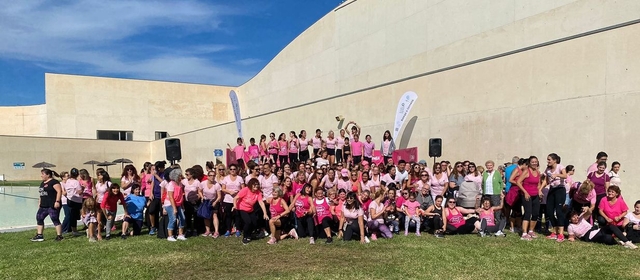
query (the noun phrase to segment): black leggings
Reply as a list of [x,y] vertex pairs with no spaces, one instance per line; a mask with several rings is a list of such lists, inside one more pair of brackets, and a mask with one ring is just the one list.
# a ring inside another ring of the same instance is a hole
[[607,225],[602,227],[601,230],[602,232],[603,230],[605,234],[610,234],[608,235],[614,234],[620,241],[625,242],[629,241],[622,231],[621,228],[616,225],[611,224],[607,224]]
[[255,211],[251,212],[241,211],[243,210],[238,210],[239,216],[241,217],[243,228],[243,237],[247,239],[250,239],[254,229],[257,227],[257,221],[258,219]]
[[307,148],[306,150],[300,151],[299,154],[299,158],[300,162],[306,162],[310,157],[309,151]]
[[336,149],[335,152],[336,163],[340,163],[343,162],[342,151],[342,149]]
[[294,164],[294,163],[298,162],[298,154],[296,153],[289,153],[289,162],[290,164]]
[[313,218],[311,215],[305,215],[305,216],[297,218],[297,226],[296,230],[299,237],[314,237],[314,228],[315,226]]
[[[231,211],[233,207],[233,203],[229,203],[223,202],[223,211],[224,223],[226,231],[231,231],[232,227],[232,222],[235,222],[236,227],[238,227],[240,223],[240,217],[237,213],[237,211],[233,212]],[[239,230],[239,228],[236,229]]]
[[422,227],[426,232],[430,229],[436,230],[440,230],[442,228],[443,224],[442,218],[438,215],[432,217],[423,219]]
[[592,216],[594,221],[596,222],[600,225],[604,225],[606,224],[606,220],[600,215],[599,209],[599,205],[601,200],[606,197],[606,193],[604,194],[600,194],[596,196],[596,203],[593,212]]
[[278,161],[278,154],[270,154],[271,158],[273,162],[273,164],[276,164]]
[[69,226],[72,228],[76,228],[77,226],[77,222],[80,218],[81,220],[81,215],[82,203],[78,203],[70,200],[69,199],[67,204],[70,208],[70,214],[71,214],[69,222]]
[[473,232],[475,228],[475,222],[479,220],[475,217],[471,217],[465,221],[465,224],[457,228],[451,224],[447,224],[447,229],[446,234],[452,234],[450,235],[461,234],[468,234]]
[[354,235],[361,237],[360,234],[360,227],[358,222],[356,221],[354,221],[350,224],[346,225],[346,228],[343,235],[343,240],[346,241],[350,241]]
[[198,217],[197,214],[197,209],[199,208],[200,204],[199,202],[194,203],[187,201],[184,205],[184,210],[185,208],[184,215],[185,213],[186,230],[198,230],[201,223],[202,224],[203,223],[202,218]]
[[353,161],[354,165],[355,165],[359,164],[362,160],[362,156],[353,156]]
[[279,155],[278,157],[281,168],[282,167],[288,162],[288,156],[284,155],[283,157],[283,155]]
[[523,221],[537,221],[539,215],[540,205],[540,201],[539,196],[530,196],[530,198],[527,202],[524,195],[522,195],[521,200],[522,200],[522,204],[524,208]]
[[629,223],[625,229],[625,231],[627,234],[626,236],[631,242],[636,243],[640,243],[640,230],[634,230],[633,228],[634,224],[633,223]]
[[565,187],[561,185],[550,189],[547,195],[546,212],[546,218],[550,220],[552,227],[563,227],[565,220],[565,215],[563,207],[566,197],[566,192]]
[[614,238],[610,234],[606,234],[601,230],[598,231],[593,237],[594,238],[589,238],[591,231],[595,230],[599,230],[597,229],[593,228],[587,232],[581,239],[586,242],[591,242],[604,244],[609,245],[616,245],[617,243]]

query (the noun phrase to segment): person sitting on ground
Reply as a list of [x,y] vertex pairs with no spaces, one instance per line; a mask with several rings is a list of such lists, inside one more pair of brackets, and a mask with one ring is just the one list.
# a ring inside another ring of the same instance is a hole
[[359,201],[355,192],[349,192],[346,197],[345,203],[343,206],[343,215],[339,225],[339,231],[338,238],[343,237],[343,241],[351,241],[354,234],[358,235],[360,239],[361,244],[368,243],[368,240],[365,234],[364,221],[364,212]]
[[489,234],[493,233],[497,236],[506,236],[503,232],[506,225],[506,219],[501,219],[496,223],[494,212],[497,211],[501,211],[504,205],[504,193],[500,193],[500,206],[492,206],[490,197],[484,197],[482,200],[482,207],[476,210],[480,217],[480,222],[477,223],[476,227],[479,231],[480,236],[484,237]]
[[625,229],[626,235],[629,240],[634,243],[640,243],[640,199],[634,203],[634,211],[627,214],[625,218]]
[[443,210],[442,203],[445,197],[438,195],[435,200],[435,203],[427,208],[424,212],[423,216],[425,217],[424,222],[426,228],[435,229],[434,234],[438,239],[444,237],[443,222],[442,214]]
[[121,238],[125,240],[129,226],[131,226],[133,230],[128,235],[135,236],[140,235],[143,222],[144,214],[144,210],[146,202],[146,198],[141,194],[141,187],[138,183],[133,183],[131,190],[131,195],[127,196],[125,200],[126,205],[129,216],[125,218],[122,224],[122,229]]
[[624,200],[620,196],[621,192],[619,187],[614,185],[609,187],[607,191],[607,196],[601,200],[598,206],[600,214],[606,221],[606,225],[602,225],[601,227],[605,234],[613,234],[628,248],[636,247],[624,234],[622,231],[626,216],[628,212],[628,208]]
[[[570,215],[570,223],[568,227],[568,231],[569,235],[568,239],[571,243],[577,239],[580,239],[586,242],[591,242],[609,245],[616,245],[617,243],[611,234],[606,234],[603,230],[591,225],[587,220],[589,220],[592,213],[588,206],[582,207],[582,213],[580,214],[574,211]],[[621,244],[627,248],[633,249],[637,248],[634,244],[630,243]]]
[[479,220],[475,217],[471,217],[465,220],[463,215],[475,213],[475,210],[466,209],[462,207],[457,206],[455,198],[451,197],[447,199],[447,206],[443,210],[443,224],[442,228],[445,232],[445,234],[455,235],[456,234],[468,234],[472,233],[475,229],[475,223]]
[[402,205],[402,210],[404,211],[405,217],[404,227],[405,229],[405,236],[407,236],[409,231],[409,226],[411,221],[415,221],[416,236],[420,236],[420,227],[421,223],[420,214],[423,212],[420,208],[420,203],[416,201],[416,196],[415,192],[411,192],[408,196],[408,200],[404,201]]

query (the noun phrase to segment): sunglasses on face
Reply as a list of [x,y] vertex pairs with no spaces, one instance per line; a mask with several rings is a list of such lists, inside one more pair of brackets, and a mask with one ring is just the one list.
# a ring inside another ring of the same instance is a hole
[[401,193],[404,195],[408,195],[408,193],[404,192],[405,193]]
[[457,202],[453,201],[449,201],[448,204],[454,204]]
[[223,171],[226,169],[218,169],[218,171],[222,172]]
[[237,168],[231,168],[228,170],[233,171],[237,170],[235,169]]

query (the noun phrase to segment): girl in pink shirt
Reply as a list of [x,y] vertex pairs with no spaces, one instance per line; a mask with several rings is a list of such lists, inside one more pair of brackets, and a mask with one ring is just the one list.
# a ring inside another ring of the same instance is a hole
[[308,148],[309,142],[306,137],[307,137],[306,131],[305,130],[301,130],[300,132],[298,142],[299,140],[299,158],[301,162],[306,162],[310,157]]
[[259,148],[260,156],[260,162],[258,163],[264,163],[268,162],[267,152],[269,148],[268,147],[266,139],[266,135],[262,134],[260,138]]
[[312,186],[309,184],[305,184],[301,192],[297,194],[292,203],[290,207],[290,211],[294,211],[297,221],[297,227],[296,231],[290,233],[296,240],[299,237],[304,237],[308,236],[310,239],[310,244],[314,244],[314,231],[315,225],[313,217],[315,213],[315,209],[312,200]]
[[249,181],[246,188],[243,188],[233,200],[233,209],[236,209],[243,223],[243,234],[244,232],[242,243],[245,245],[251,241],[251,235],[253,231],[257,226],[258,218],[254,209],[255,204],[258,203],[263,214],[262,218],[265,220],[269,220],[265,206],[263,202],[262,192],[260,189],[260,184],[258,180],[254,178]]
[[363,210],[355,192],[349,192],[346,196],[345,202],[342,208],[343,215],[340,220],[338,238],[343,237],[343,241],[351,241],[354,234],[359,235],[361,245],[368,242],[365,234],[364,221],[364,210]]
[[153,187],[154,186],[149,186],[152,177],[151,172],[151,166],[152,166],[151,162],[145,162],[139,176],[141,180],[141,191],[144,195],[148,199]]
[[238,166],[243,169],[246,169],[246,164],[244,160],[244,153],[246,148],[241,137],[237,137],[237,146],[232,149],[231,147],[228,143],[228,148],[233,150],[236,160]]
[[[200,195],[203,199],[202,203],[206,205],[210,205],[209,209],[209,213],[203,217],[206,231],[202,236],[211,236],[215,238],[219,237],[219,226],[218,211],[222,197],[221,186],[216,180],[216,172],[214,168],[208,172],[208,176],[207,181],[202,182],[200,187],[198,191]],[[212,235],[211,226],[211,221],[213,221],[214,230]]]
[[278,138],[278,152],[279,166],[283,166],[284,164],[288,162],[288,142],[286,139],[286,135],[283,133],[281,133]]
[[402,207],[403,211],[405,214],[405,236],[409,235],[408,234],[410,221],[415,221],[416,232],[416,236],[420,236],[420,229],[421,221],[419,213],[420,209],[420,203],[416,201],[416,194],[413,192],[408,195],[408,200],[403,202]]
[[383,137],[383,140],[381,144],[381,152],[384,158],[384,162],[385,164],[389,162],[392,158],[393,153],[395,150],[395,144],[389,130],[385,130]]
[[83,189],[83,191],[82,198],[85,199],[93,196],[93,181],[88,172],[86,169],[80,169],[79,172],[79,180],[80,185]]
[[272,131],[272,133],[270,133],[270,140],[268,146],[268,152],[271,157],[271,159],[270,157],[271,163],[276,164],[278,160],[279,143],[278,142],[275,138],[275,135]]
[[360,135],[357,134],[353,135],[353,140],[351,143],[351,154],[353,158],[353,165],[357,165],[362,161],[362,157],[364,153],[364,145],[363,143],[359,141],[359,136]]
[[271,236],[267,244],[272,245],[283,239],[281,234],[283,230],[282,229],[284,226],[289,224],[288,216],[290,211],[286,201],[283,198],[283,190],[279,187],[275,187],[272,193],[272,197],[268,198],[267,202],[269,205],[271,215],[271,219],[269,221],[269,227],[271,232]]
[[298,162],[299,142],[295,132],[294,131],[290,131],[290,137],[288,150],[289,154],[289,162],[291,163]]
[[322,136],[322,132],[320,129],[316,129],[316,135],[312,138],[311,143],[313,147],[314,157],[318,157],[320,156],[319,152],[323,141]]
[[373,153],[375,149],[375,143],[371,142],[372,138],[370,135],[366,135],[364,145],[364,152],[363,157],[364,155],[364,160],[370,163],[372,163]]
[[336,138],[336,152],[335,150],[336,163],[340,163],[343,162],[343,149],[345,142],[345,135],[346,133],[344,129],[341,129],[339,133],[341,134]]
[[255,140],[255,138],[250,138],[250,145],[248,149],[249,156],[250,160],[258,164],[260,159],[260,149],[258,145],[256,145]]
[[326,142],[326,145],[329,163],[332,166],[335,162],[336,149],[337,145],[338,139],[335,138],[334,133],[331,129],[328,133],[328,137],[325,142]]

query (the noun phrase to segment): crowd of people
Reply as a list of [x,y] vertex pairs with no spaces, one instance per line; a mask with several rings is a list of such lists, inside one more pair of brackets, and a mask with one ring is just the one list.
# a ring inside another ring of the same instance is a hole
[[[640,201],[636,201],[631,212],[622,196],[622,181],[619,175],[620,163],[614,161],[607,172],[607,154],[601,151],[588,169],[586,181],[573,181],[574,166],[561,164],[561,157],[553,152],[546,157],[546,165],[541,166],[538,157],[513,158],[512,162],[499,166],[490,160],[479,166],[468,160],[454,162],[442,161],[429,168],[423,159],[417,162],[393,161],[392,156],[395,146],[389,131],[384,132],[380,149],[384,159],[379,165],[372,162],[375,145],[368,134],[363,142],[359,142],[360,126],[350,121],[337,137],[331,130],[324,139],[320,129],[312,139],[306,139],[306,132],[281,134],[278,139],[271,132],[269,142],[262,136],[258,145],[252,137],[248,148],[240,137],[233,149],[238,161],[228,166],[206,162],[205,167],[198,165],[184,169],[176,164],[166,167],[166,161],[145,162],[139,173],[133,165],[125,166],[119,183],[114,182],[107,171],[98,168],[95,183],[86,170],[72,169],[59,175],[50,169],[43,169],[39,208],[37,214],[37,234],[31,241],[43,241],[44,220],[49,215],[56,229],[56,241],[62,240],[64,233],[80,236],[76,221],[80,220],[86,225],[86,235],[91,242],[112,237],[118,217],[122,217],[120,238],[141,234],[144,227],[149,229],[148,233],[170,241],[185,240],[192,237],[242,237],[243,245],[265,237],[268,244],[275,244],[284,240],[306,238],[311,245],[322,239],[331,244],[334,238],[365,243],[398,235],[429,233],[440,239],[448,235],[467,234],[503,237],[509,232],[519,234],[522,241],[530,241],[542,235],[557,242],[580,240],[637,249],[635,243],[640,242]],[[62,224],[59,217],[61,208],[66,214]],[[244,155],[245,151],[249,152],[249,160]]]

